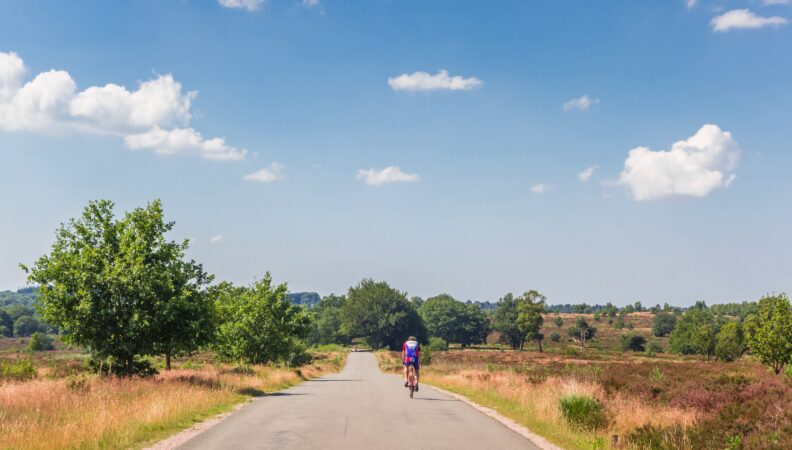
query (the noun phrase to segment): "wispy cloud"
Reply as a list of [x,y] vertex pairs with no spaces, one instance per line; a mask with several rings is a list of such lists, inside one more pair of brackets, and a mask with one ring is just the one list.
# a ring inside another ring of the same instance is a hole
[[579,178],[580,182],[584,183],[590,180],[594,173],[599,167],[598,165],[594,165],[585,169],[577,174],[578,178]]
[[673,196],[681,196],[704,197],[716,189],[727,187],[736,177],[735,172],[739,164],[741,153],[740,147],[729,132],[721,130],[717,125],[707,124],[686,140],[675,142],[669,151],[653,151],[646,147],[638,147],[630,151],[617,184],[627,187],[636,201],[650,200]]
[[143,82],[134,90],[112,83],[101,86],[92,86],[78,92],[76,83],[68,72],[61,70],[51,70],[37,74],[31,81],[25,81],[26,68],[22,59],[15,53],[0,53],[0,131],[29,131],[48,133],[66,130],[81,132],[121,136],[129,149],[148,149],[161,154],[195,154],[212,161],[244,160],[247,150],[228,146],[223,138],[204,139],[196,130],[187,127],[192,117],[191,110],[192,102],[198,94],[194,91],[183,92],[181,84],[168,74]]
[[777,27],[788,24],[789,20],[785,17],[777,16],[766,17],[758,15],[747,9],[736,9],[725,13],[712,19],[711,24],[712,29],[717,32],[724,32],[737,29],[758,29],[766,27]]
[[543,183],[539,183],[534,185],[529,189],[534,193],[537,194],[543,194],[547,189],[546,185]]
[[697,2],[697,0],[685,0],[686,7],[689,9],[691,9],[696,6]]
[[302,5],[307,8],[312,8],[317,6],[320,4],[320,0],[302,0]]
[[218,3],[222,6],[227,8],[238,9],[244,9],[251,12],[256,10],[263,4],[265,0],[218,0]]
[[210,243],[213,244],[218,244],[223,242],[224,240],[224,236],[222,235],[215,235],[210,238]]
[[599,103],[599,99],[589,97],[588,95],[584,95],[578,98],[574,98],[564,103],[563,108],[564,111],[567,112],[574,110],[581,111],[589,111],[592,105]]
[[456,90],[467,91],[482,85],[482,81],[475,77],[450,76],[446,70],[440,70],[438,73],[433,75],[426,72],[414,72],[411,74],[404,74],[394,77],[388,79],[388,83],[391,88],[396,91],[413,91]]
[[252,181],[264,183],[269,183],[283,179],[284,177],[283,173],[284,165],[276,162],[273,162],[267,167],[247,175],[243,176],[243,179],[247,181]]
[[419,176],[417,174],[413,174],[402,172],[399,167],[394,166],[390,166],[380,170],[374,169],[364,169],[358,170],[357,179],[361,180],[366,184],[370,186],[379,186],[385,184],[401,182],[414,182],[419,180]]

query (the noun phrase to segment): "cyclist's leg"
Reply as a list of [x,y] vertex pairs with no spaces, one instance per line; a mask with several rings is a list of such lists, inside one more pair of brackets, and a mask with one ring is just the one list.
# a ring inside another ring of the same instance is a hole
[[414,380],[416,392],[418,389],[419,379],[420,365],[421,364],[417,363],[413,365],[414,375]]
[[409,365],[403,363],[404,369],[404,375],[405,383],[405,387],[407,387],[409,382]]

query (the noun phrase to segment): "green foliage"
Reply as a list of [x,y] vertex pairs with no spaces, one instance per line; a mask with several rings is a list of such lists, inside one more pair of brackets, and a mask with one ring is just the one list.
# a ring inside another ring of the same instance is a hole
[[666,336],[672,332],[676,324],[676,318],[673,314],[665,313],[659,313],[654,316],[653,320],[652,329],[652,334],[657,337],[661,337]]
[[654,381],[660,381],[664,378],[664,374],[660,368],[659,367],[655,367],[650,374],[650,378]]
[[219,357],[223,360],[254,364],[277,362],[300,365],[305,350],[299,339],[305,338],[309,331],[310,317],[303,307],[294,305],[287,299],[287,284],[273,286],[271,276],[268,272],[263,279],[246,288],[236,288],[227,283],[218,288],[216,305],[218,318],[217,333],[214,347]]
[[582,316],[577,318],[576,325],[568,329],[568,335],[576,340],[580,343],[582,347],[585,347],[587,341],[593,339],[596,335],[597,329],[589,325],[587,321]]
[[426,300],[418,310],[430,336],[436,336],[447,342],[456,342],[466,346],[472,344],[484,342],[488,331],[487,323],[483,313],[477,305],[461,303],[445,293]]
[[556,316],[553,322],[557,328],[559,328],[563,326],[563,320],[560,316]]
[[308,340],[312,345],[330,344],[349,345],[351,340],[342,324],[344,306],[346,305],[346,297],[331,294],[321,299],[319,303],[315,305],[311,311],[313,315],[313,319],[309,335]]
[[30,351],[43,351],[54,350],[53,339],[46,334],[40,332],[36,332],[32,334],[29,346]]
[[714,354],[715,339],[720,326],[719,322],[703,302],[696,302],[698,303],[687,311],[678,319],[674,328],[669,337],[669,344],[671,352],[681,354],[699,354],[708,358]]
[[623,329],[625,326],[625,322],[623,317],[621,316],[619,316],[616,320],[614,326],[615,329]]
[[27,337],[38,331],[40,326],[37,320],[30,316],[25,315],[16,319],[14,323],[14,335],[18,337]]
[[16,292],[8,291],[0,291],[0,308],[9,307],[13,305],[20,305],[32,308],[36,300],[38,293],[38,287],[26,287],[17,290]]
[[620,337],[620,347],[622,351],[643,352],[645,349],[646,339],[644,336],[637,334],[625,334]]
[[585,429],[592,430],[603,427],[606,422],[603,405],[596,399],[587,395],[573,394],[569,394],[559,397],[559,408],[566,421],[571,425]]
[[0,308],[0,337],[5,336],[10,338],[13,334],[13,321],[10,316],[4,309]]
[[717,358],[724,361],[733,361],[741,356],[745,352],[746,348],[744,340],[742,328],[738,322],[728,322],[721,327],[716,337],[716,343],[714,353]]
[[14,323],[18,318],[24,316],[31,316],[31,317],[35,315],[35,309],[31,305],[23,304],[13,304],[5,308],[6,312]]
[[528,339],[537,341],[539,351],[542,352],[542,341],[545,337],[540,331],[544,321],[543,314],[545,311],[546,297],[534,289],[525,293],[521,297],[517,299],[517,326],[520,332]]
[[748,344],[752,353],[758,356],[761,362],[773,368],[776,374],[780,374],[785,365],[792,363],[792,306],[787,295],[782,294],[771,296],[766,296],[759,300],[758,312],[746,318],[745,329],[748,339]]
[[433,351],[443,351],[447,350],[448,346],[448,342],[439,337],[430,337],[429,342],[427,348]]
[[369,346],[375,349],[387,347],[392,350],[400,350],[403,342],[411,335],[415,336],[419,342],[426,342],[427,334],[424,324],[420,316],[407,299],[406,294],[390,287],[387,282],[377,282],[367,279],[362,281],[356,286],[349,288],[346,305],[343,311],[342,324],[353,338],[360,337],[365,339]]
[[522,347],[525,339],[525,334],[521,331],[517,325],[518,312],[517,305],[517,301],[510,292],[502,298],[498,302],[493,319],[493,329],[501,333],[502,339],[514,349],[518,349]]
[[0,380],[8,380],[23,381],[35,378],[37,373],[37,365],[30,359],[19,359],[17,360],[0,360]]
[[631,322],[629,322],[626,324],[626,328],[631,331],[634,329],[634,324]]
[[551,341],[556,342],[560,342],[561,338],[561,335],[557,332],[552,332],[550,336]]
[[651,353],[663,353],[664,349],[662,345],[658,342],[654,341],[655,342],[651,342],[647,348],[647,351]]
[[66,342],[83,346],[97,359],[115,367],[114,373],[133,374],[137,367],[146,372],[145,364],[138,362],[140,356],[167,353],[179,353],[193,349],[211,334],[211,327],[204,320],[208,305],[201,288],[211,281],[198,264],[183,258],[189,244],[165,240],[165,236],[175,224],[165,221],[161,204],[158,200],[126,213],[122,219],[115,219],[112,202],[103,200],[89,203],[80,219],[73,219],[60,227],[50,253],[38,259],[30,272],[29,281],[39,285],[39,307],[44,319],[64,330]]

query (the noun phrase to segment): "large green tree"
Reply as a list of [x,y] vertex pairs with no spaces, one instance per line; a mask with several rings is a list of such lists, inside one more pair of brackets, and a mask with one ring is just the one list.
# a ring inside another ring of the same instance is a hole
[[512,349],[522,349],[527,333],[519,327],[517,322],[519,314],[518,307],[518,300],[510,293],[508,293],[498,301],[493,320],[492,328],[501,334],[501,339],[510,345]]
[[716,343],[714,353],[717,358],[724,361],[732,361],[740,357],[745,352],[746,348],[744,340],[743,331],[739,322],[732,321],[724,324],[720,329],[716,337]]
[[447,294],[440,294],[425,301],[419,309],[420,314],[430,336],[439,337],[447,343],[459,343],[465,346],[483,342],[486,338],[488,327],[485,317],[480,307],[474,304],[466,304],[455,299]]
[[[701,354],[705,356],[710,355],[714,352],[714,337],[719,330],[719,324],[714,315],[708,308],[704,302],[697,302],[694,306],[689,309],[677,320],[674,328],[669,337],[669,344],[671,352],[681,354]],[[706,325],[710,327],[701,328]]]
[[304,350],[301,341],[309,334],[310,316],[303,307],[292,304],[287,297],[288,290],[286,284],[273,285],[271,276],[268,272],[263,278],[247,288],[237,288],[225,283],[216,289],[218,322],[214,347],[218,355],[224,360],[258,364],[273,362],[282,362],[293,365],[302,360]]
[[64,341],[85,347],[102,365],[108,362],[114,372],[124,374],[137,373],[143,366],[136,362],[139,356],[182,352],[194,349],[201,342],[194,336],[175,336],[168,331],[180,332],[191,328],[194,321],[204,319],[184,312],[204,311],[201,292],[209,278],[196,263],[183,260],[189,243],[170,241],[164,236],[173,229],[174,223],[165,221],[161,203],[157,200],[127,213],[121,219],[115,218],[113,202],[105,200],[90,202],[80,218],[73,219],[59,228],[50,253],[39,258],[30,270],[29,281],[39,284],[39,309],[45,321],[64,330]]
[[752,353],[758,356],[761,362],[773,368],[776,374],[780,374],[785,365],[792,363],[792,306],[788,297],[783,294],[778,295],[766,296],[760,299],[757,313],[746,317],[745,328],[749,347]]
[[332,294],[322,298],[318,304],[311,311],[313,318],[308,340],[312,344],[338,344],[347,345],[351,341],[345,328],[342,324],[343,309],[346,303],[346,297]]
[[406,294],[391,287],[385,282],[376,282],[370,279],[365,279],[355,286],[350,287],[343,313],[343,325],[352,337],[364,338],[372,348],[389,348],[393,350],[399,350],[402,344],[410,335],[414,335],[420,342],[427,342],[426,329],[420,316],[407,299]]
[[517,326],[520,331],[527,339],[537,341],[539,353],[543,351],[542,346],[542,342],[545,336],[540,332],[544,321],[543,314],[545,311],[546,297],[534,289],[525,293],[521,297],[517,299]]

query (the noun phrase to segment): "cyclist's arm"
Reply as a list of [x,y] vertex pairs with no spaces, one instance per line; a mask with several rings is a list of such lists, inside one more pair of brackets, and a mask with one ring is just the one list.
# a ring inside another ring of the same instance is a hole
[[402,362],[406,361],[406,353],[405,344],[403,344],[401,355],[401,360]]

